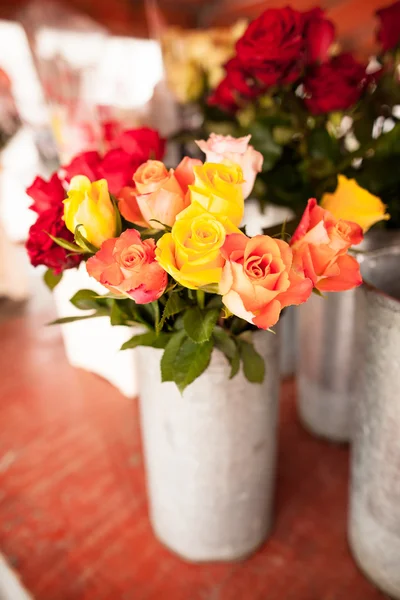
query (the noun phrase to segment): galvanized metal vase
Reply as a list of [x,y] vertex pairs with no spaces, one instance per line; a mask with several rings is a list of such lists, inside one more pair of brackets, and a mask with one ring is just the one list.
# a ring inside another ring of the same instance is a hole
[[263,384],[250,384],[241,371],[230,381],[227,360],[218,350],[214,350],[209,368],[181,395],[173,383],[160,383],[160,350],[149,348],[139,348],[138,355],[141,418],[151,523],[158,539],[184,559],[191,561],[229,561],[243,558],[255,551],[265,540],[271,530],[275,479],[276,437],[279,385],[279,336],[266,332],[255,332],[254,337],[255,346],[265,360],[267,373]]
[[[336,442],[349,442],[352,437],[354,417],[355,367],[355,358],[357,354],[356,341],[356,289],[344,292],[324,294],[324,298],[313,295],[308,302],[300,306],[297,312],[299,323],[297,380],[298,384],[298,409],[300,418],[305,427],[317,436]],[[394,247],[400,242],[400,231],[375,231],[368,234],[361,246],[356,247],[366,253],[359,256],[362,275],[365,262],[370,254],[386,247]]]
[[298,391],[298,409],[300,418],[305,427],[317,436],[340,442],[346,442],[350,440],[352,429],[353,408],[352,397],[354,383],[353,372],[355,289],[340,293],[328,293],[322,298],[313,294],[306,304],[300,306],[298,311],[300,348],[298,355],[297,387]]
[[354,557],[366,575],[393,598],[400,599],[400,247],[380,252],[366,259],[363,271],[364,280],[368,282],[357,293],[357,317],[363,325],[359,348],[356,394],[355,427],[352,454],[349,531],[349,539]]

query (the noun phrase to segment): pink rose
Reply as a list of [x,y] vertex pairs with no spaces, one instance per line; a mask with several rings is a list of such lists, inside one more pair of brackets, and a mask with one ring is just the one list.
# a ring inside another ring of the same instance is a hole
[[131,229],[124,232],[120,237],[107,240],[103,243],[100,250],[92,257],[86,263],[88,273],[114,294],[132,298],[137,304],[145,304],[155,301],[164,293],[168,279],[167,274],[164,270],[155,260],[155,241],[151,239],[142,240],[138,231]]
[[242,234],[232,234],[227,236],[221,252],[226,261],[223,271],[219,289],[224,305],[235,315],[249,322],[262,329],[267,329],[276,324],[283,308],[290,305],[297,305],[305,302],[309,297],[312,291],[312,282],[301,273],[296,273],[292,268],[293,255],[289,246],[285,241],[264,235],[260,235],[250,238]]
[[242,169],[245,182],[243,185],[243,193],[245,199],[249,196],[253,188],[256,176],[262,170],[263,158],[262,154],[254,149],[249,143],[251,135],[240,138],[235,138],[231,136],[225,136],[212,133],[207,141],[203,140],[196,141],[197,146],[206,154],[206,162],[228,164],[233,162],[239,165]]

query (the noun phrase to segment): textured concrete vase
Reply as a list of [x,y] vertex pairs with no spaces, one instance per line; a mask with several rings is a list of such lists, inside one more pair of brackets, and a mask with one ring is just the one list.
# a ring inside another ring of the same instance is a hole
[[393,598],[400,599],[400,247],[387,250],[366,259],[363,271],[364,279],[367,283],[357,291],[357,316],[363,325],[359,347],[356,394],[355,426],[352,455],[352,473],[350,503],[349,538],[354,557],[366,575]]
[[250,384],[241,371],[229,381],[229,368],[225,358],[218,350],[214,350],[209,368],[181,395],[173,383],[160,383],[160,351],[152,348],[138,348],[138,359],[142,433],[147,476],[150,516],[155,534],[164,544],[183,558],[190,561],[225,561],[241,559],[252,553],[264,542],[271,528],[275,478],[276,432],[279,386],[279,336],[266,332],[254,333],[255,346],[265,360],[267,373],[263,384]]

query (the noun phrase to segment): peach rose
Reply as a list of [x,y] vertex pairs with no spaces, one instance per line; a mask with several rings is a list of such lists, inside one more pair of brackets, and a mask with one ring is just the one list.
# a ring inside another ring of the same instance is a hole
[[155,241],[151,239],[141,240],[140,234],[136,230],[132,229],[124,232],[120,237],[107,240],[103,243],[100,250],[86,262],[88,274],[105,286],[114,294],[129,297],[139,304],[145,304],[157,300],[164,292],[167,285],[168,277],[166,272],[155,260]]
[[124,186],[120,191],[117,198],[118,202],[118,206],[121,213],[124,218],[128,221],[142,227],[147,228],[148,224],[144,219],[140,210],[137,200],[137,193],[134,187]]
[[193,185],[195,180],[194,169],[195,166],[200,166],[203,164],[201,160],[188,157],[184,157],[175,170],[174,174],[178,182],[182,189],[185,194],[188,192],[189,185]]
[[132,180],[137,188],[123,188],[118,198],[120,212],[125,219],[138,225],[162,230],[162,224],[170,226],[174,224],[177,215],[189,205],[190,201],[188,193],[188,186],[194,181],[193,166],[201,164],[201,161],[185,158],[181,162],[175,171],[171,168],[169,172],[161,161],[150,160],[141,165],[134,175]]
[[314,287],[321,291],[342,291],[354,288],[362,283],[359,266],[355,258],[347,254],[350,247],[361,242],[363,238],[362,228],[353,222],[335,218],[330,212],[317,205],[316,199],[310,199],[300,222],[290,242],[294,258],[294,268],[303,272],[305,276],[311,280]]
[[312,282],[292,269],[292,252],[289,246],[285,241],[262,235],[258,235],[252,238],[239,234],[233,234],[228,236],[220,252],[226,261],[223,271],[219,289],[224,304],[233,314],[253,324],[262,329],[267,329],[277,323],[282,309],[287,306],[305,302],[309,297],[312,291]]
[[206,154],[206,162],[230,164],[232,162],[236,163],[242,168],[244,180],[243,187],[243,191],[244,199],[248,197],[252,191],[257,174],[262,171],[263,158],[262,154],[254,149],[249,143],[251,135],[240,138],[235,138],[231,136],[224,136],[211,133],[208,140],[199,140],[195,142],[201,150]]

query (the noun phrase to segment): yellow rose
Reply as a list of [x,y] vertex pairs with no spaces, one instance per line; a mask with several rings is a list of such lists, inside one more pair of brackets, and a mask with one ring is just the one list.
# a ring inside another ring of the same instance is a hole
[[204,76],[199,66],[192,62],[188,61],[175,61],[167,72],[167,82],[169,88],[179,103],[186,104],[198,100],[204,92]]
[[390,219],[390,215],[385,213],[386,207],[378,197],[373,195],[363,188],[359,186],[354,179],[349,180],[344,175],[339,175],[337,188],[333,194],[328,193],[324,194],[321,202],[321,206],[333,214],[336,218],[354,222],[361,226],[364,232],[371,228],[377,222]]
[[187,288],[196,289],[212,284],[218,284],[221,278],[223,268],[225,261],[222,256],[220,250],[225,241],[227,233],[242,233],[225,217],[217,217],[208,212],[198,203],[194,202],[186,209],[177,215],[176,221],[171,232],[163,235],[157,243],[156,258],[159,263],[174,279]]
[[68,197],[64,200],[64,219],[67,228],[73,233],[78,225],[82,225],[80,232],[90,243],[99,248],[104,241],[113,237],[117,234],[116,210],[109,195],[107,181],[102,179],[92,183],[86,176],[76,176],[71,179],[68,193]]
[[207,162],[203,165],[194,167],[195,180],[194,185],[189,186],[191,201],[197,202],[205,208],[209,212],[218,217],[227,217],[235,225],[239,225],[242,220],[244,212],[244,200],[242,186],[244,182],[242,170],[240,166],[234,163],[229,164],[209,163]]

